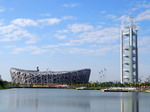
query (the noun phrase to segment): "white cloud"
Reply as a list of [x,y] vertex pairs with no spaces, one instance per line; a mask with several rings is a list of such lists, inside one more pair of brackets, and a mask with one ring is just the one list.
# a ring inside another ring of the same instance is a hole
[[105,14],[107,12],[104,10],[99,13],[101,14]]
[[13,25],[10,25],[6,26],[1,26],[0,29],[0,42],[12,41],[19,40],[20,40],[21,36],[20,36],[22,31],[23,30],[21,30],[17,27]]
[[41,54],[49,52],[47,51],[49,50],[38,48],[40,47],[34,46],[27,46],[19,48],[16,47],[13,49],[12,54],[18,54],[22,52],[30,52],[32,54]]
[[44,14],[40,14],[40,16],[44,16],[48,17],[52,15],[50,13],[46,13]]
[[75,20],[77,18],[73,16],[65,16],[61,19],[64,20]]
[[21,40],[25,38],[27,38],[29,39],[25,42],[29,44],[29,43],[32,44],[30,43],[35,43],[38,39],[38,37],[34,36],[36,35],[31,34],[26,30],[14,25],[9,25],[7,26],[1,26],[0,29],[0,42],[1,42],[16,41]]
[[134,6],[131,10],[132,12],[143,9],[149,9],[150,7],[150,3],[147,3],[144,1],[140,2],[135,3],[135,8]]
[[81,54],[96,55],[105,55],[107,52],[112,51],[110,52],[115,52],[118,47],[114,46],[102,46],[95,49],[92,49],[88,47],[86,48],[78,48],[74,47],[72,48],[65,48],[59,47],[59,48],[54,46],[48,45],[46,46],[45,47],[45,48],[33,46],[27,46],[19,48],[14,48],[12,52],[14,54],[18,54],[22,52],[28,52],[32,54],[38,54],[53,53],[57,53],[72,54]]
[[57,31],[59,33],[68,33],[70,31],[66,29],[61,30]]
[[119,21],[124,21],[128,20],[129,17],[127,15],[123,15],[118,18],[116,19]]
[[0,26],[2,26],[4,21],[4,19],[0,19]]
[[88,31],[93,29],[93,26],[88,24],[71,24],[73,25],[69,25],[68,28],[68,30],[69,28],[71,32],[76,33]]
[[61,40],[64,39],[68,38],[67,37],[67,36],[56,34],[55,33],[54,37]]
[[55,47],[56,46],[50,45],[46,45],[42,46],[26,46],[22,47],[10,46],[6,47],[8,46],[4,47],[13,50],[9,53],[14,54],[19,54],[23,52],[27,52],[31,54],[37,55],[38,54],[48,54],[61,53],[65,51],[62,51],[63,49]]
[[[119,36],[120,29],[117,27],[104,28],[102,27],[98,28],[91,25],[85,24],[75,24],[71,25],[68,25],[68,30],[65,29],[57,31],[59,33],[66,33],[73,37],[74,38],[69,38],[71,39],[67,42],[60,45],[63,46],[70,46],[81,45],[87,43],[91,44],[92,43],[101,43],[103,44],[108,43],[106,44],[110,43],[113,43],[119,40],[119,38],[120,34]],[[60,36],[61,39],[61,35],[56,35],[55,36],[59,38],[59,36]],[[66,38],[64,37],[62,36],[62,38]]]
[[39,39],[36,35],[32,34],[31,34],[28,32],[27,31],[24,35],[24,37],[28,38],[28,40],[24,42],[27,44],[32,44],[36,43]]
[[139,40],[139,53],[148,54],[150,54],[149,49],[150,51],[150,36],[144,36],[140,39]]
[[18,18],[20,19],[16,19],[10,22],[13,24],[16,25],[23,27],[28,26],[37,26],[39,24],[35,21],[30,19],[26,19]]
[[11,33],[13,31],[18,30],[18,27],[14,25],[9,25],[7,26],[0,26],[0,34],[4,34]]
[[95,48],[88,47],[84,48],[78,47],[75,46],[70,48],[69,45],[70,47],[70,45],[66,43],[67,44],[63,43],[60,43],[62,44],[53,45],[49,45],[43,46],[43,48],[49,50],[53,50],[53,53],[57,53],[72,54],[81,54],[96,55],[105,55],[106,53],[110,51],[111,52],[115,52],[119,49],[118,45],[109,45],[97,46],[96,48],[94,47]]
[[45,45],[41,48],[48,48],[46,49],[53,48],[57,48],[64,47],[68,47],[77,45],[81,45],[81,44],[80,40],[70,40],[69,42],[63,43],[54,44],[46,45]]
[[75,47],[71,48],[67,48],[63,49],[59,48],[61,49],[57,51],[59,51],[66,54],[66,53],[69,54],[84,54],[88,55],[86,54],[91,55],[105,55],[107,52],[112,51],[110,52],[115,52],[116,50],[117,48],[118,50],[118,44],[117,46],[115,45],[106,45],[104,46],[98,46],[98,47],[93,49],[89,47],[85,48],[77,48]]
[[133,8],[130,10],[135,11],[139,8]]
[[104,27],[102,25],[98,25],[97,24],[96,29],[100,29]]
[[77,40],[70,40],[69,42],[61,44],[64,46],[68,46],[81,45],[83,42],[79,39]]
[[71,7],[69,8],[80,6],[80,4],[76,3],[72,3],[70,4],[65,4],[62,6],[67,7]]
[[83,42],[89,42],[104,43],[109,43],[116,42],[119,38],[119,28],[111,27],[113,28],[105,28],[100,30],[89,32],[82,33],[82,34],[77,37],[81,39],[80,41]]
[[62,17],[62,19],[56,18],[51,18],[43,19],[35,20],[29,19],[19,18],[12,21],[11,20],[11,24],[16,25],[21,27],[32,26],[42,25],[40,24],[45,25],[52,25],[60,23],[62,20],[70,20],[77,19],[75,17],[71,16],[66,16]]
[[[31,34],[28,30],[25,29],[25,27],[30,26],[35,26],[46,25],[50,25],[57,24],[62,21],[62,19],[54,18],[43,19],[35,20],[30,19],[18,18],[19,19],[12,20],[9,25],[3,25],[3,21],[1,21],[0,26],[0,42],[17,41],[24,40],[26,44],[31,44],[36,43],[39,39],[35,34]],[[66,36],[62,35],[55,35],[55,37],[59,39],[63,39],[67,38]],[[68,16],[63,19],[69,19],[73,18]],[[68,32],[64,30],[63,30],[62,32]]]
[[56,44],[54,45],[45,45],[41,47],[44,48],[49,49],[52,48],[57,48],[61,46],[60,44]]
[[67,16],[63,17],[63,19],[54,18],[40,19],[39,20],[25,19],[21,18],[13,20],[12,22],[11,20],[11,24],[16,25],[22,27],[30,26],[34,26],[41,25],[39,23],[43,24],[44,25],[51,25],[60,23],[62,20],[73,19],[73,17],[71,16]]
[[143,36],[139,41],[139,46],[141,46],[150,45],[150,36]]
[[146,20],[150,20],[150,10],[145,10],[145,11],[137,15],[136,20],[139,21]]
[[34,46],[26,46],[28,47],[16,48],[17,47],[14,48],[12,53],[15,54],[17,54],[21,52],[34,50],[38,48]]
[[73,20],[78,19],[76,17],[72,16],[65,16],[61,19],[64,20]]
[[36,46],[29,46],[21,47],[7,46],[8,49],[12,49],[12,53],[14,54],[18,54],[24,52],[29,52],[31,54],[48,54],[46,53],[51,54],[56,53],[73,54],[81,54],[86,55],[84,54],[93,55],[104,55],[108,52],[110,51],[111,52],[116,52],[116,51],[118,48],[119,50],[118,45],[98,45],[95,47],[88,46],[85,48],[79,47],[79,46],[77,47],[76,45],[80,45],[80,40],[78,41],[73,40],[71,41],[70,41],[66,43],[61,43],[50,45],[52,44],[48,45],[43,45],[38,47]]
[[146,9],[150,8],[150,3],[146,3],[144,2],[142,3],[138,3],[136,6],[136,10],[141,9]]
[[49,18],[47,19],[41,19],[37,21],[40,23],[44,23],[46,25],[50,25],[57,24],[61,22],[61,19],[55,18]]
[[105,17],[107,17],[111,19],[115,19],[116,21],[117,17],[115,16],[116,15],[110,14]]

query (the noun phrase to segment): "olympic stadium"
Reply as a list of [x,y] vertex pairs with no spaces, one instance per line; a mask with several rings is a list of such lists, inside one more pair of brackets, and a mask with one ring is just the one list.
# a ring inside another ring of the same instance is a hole
[[13,83],[26,84],[27,84],[46,83],[44,84],[49,83],[61,83],[59,84],[68,83],[88,83],[90,75],[91,70],[89,69],[85,69],[70,71],[60,71],[56,72],[52,71],[39,71],[39,69],[37,66],[37,70],[26,70],[15,68],[11,68],[10,71],[11,76],[12,80]]

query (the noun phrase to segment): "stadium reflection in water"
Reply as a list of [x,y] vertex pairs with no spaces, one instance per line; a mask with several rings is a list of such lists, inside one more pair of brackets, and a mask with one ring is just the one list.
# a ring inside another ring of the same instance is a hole
[[129,93],[121,93],[121,112],[139,112],[139,93],[137,92],[133,92]]

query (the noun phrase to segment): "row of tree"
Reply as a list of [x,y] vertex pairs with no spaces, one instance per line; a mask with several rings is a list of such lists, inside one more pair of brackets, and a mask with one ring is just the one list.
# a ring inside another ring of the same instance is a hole
[[[123,84],[119,82],[107,82],[99,83],[95,82],[97,83],[81,83],[83,84],[79,83],[67,83],[68,86],[73,87],[83,87],[81,86],[88,87],[92,87],[99,88],[103,87],[101,88],[106,87],[150,87],[150,83],[146,82],[142,83],[123,83]],[[19,87],[21,85],[17,83],[13,83],[5,81],[0,81],[0,89],[15,87]],[[21,84],[23,86],[27,86],[27,85],[31,87],[34,85],[42,85],[40,86],[47,85],[51,85],[49,86],[54,85],[59,85],[57,84],[49,84],[40,83],[36,84]]]
[[78,84],[69,84],[76,87],[83,87],[81,86],[90,87],[150,87],[150,83],[145,82],[143,83],[123,83],[123,84],[119,82],[116,83],[112,82],[106,82],[102,83],[92,83]]
[[0,80],[0,89],[4,89],[8,88],[8,83],[9,82],[5,81]]

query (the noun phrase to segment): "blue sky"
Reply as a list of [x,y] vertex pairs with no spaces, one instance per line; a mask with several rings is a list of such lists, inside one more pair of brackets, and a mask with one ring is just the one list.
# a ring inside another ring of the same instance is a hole
[[25,69],[36,69],[37,64],[43,72],[48,69],[54,71],[74,70],[88,68],[92,70],[90,78],[90,81],[104,81],[105,79],[104,77],[100,78],[99,71],[107,69],[106,73],[106,80],[115,81],[120,80],[119,55],[119,35],[121,22],[129,16],[135,17],[138,26],[139,34],[138,40],[139,48],[139,74],[143,80],[150,75],[150,6],[150,0],[81,0],[0,0],[0,69],[0,73],[3,79],[10,81],[11,79],[9,71],[10,68],[13,67]]

